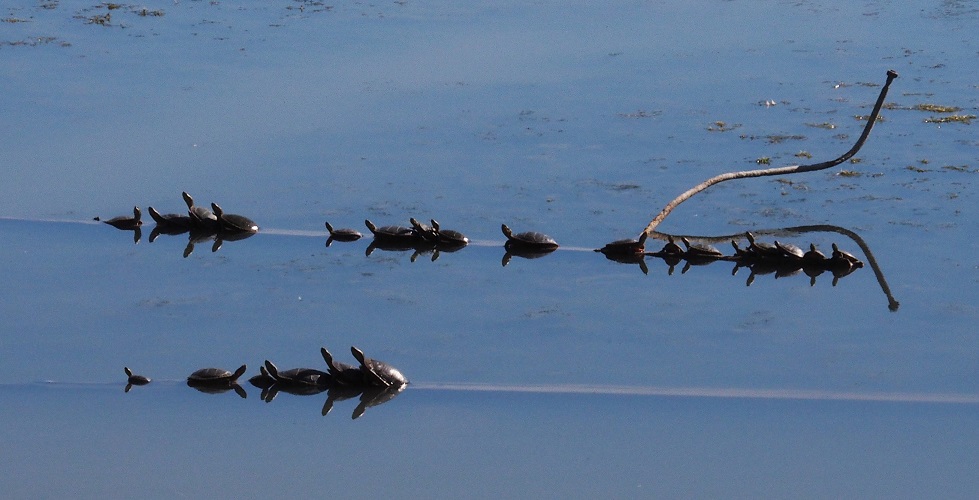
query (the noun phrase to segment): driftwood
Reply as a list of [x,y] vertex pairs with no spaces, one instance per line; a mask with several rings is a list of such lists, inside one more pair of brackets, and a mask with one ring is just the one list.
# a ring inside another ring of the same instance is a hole
[[853,147],[841,156],[833,160],[809,165],[796,165],[756,170],[732,172],[722,174],[709,179],[683,193],[667,205],[647,226],[643,232],[650,236],[657,226],[679,205],[696,194],[720,182],[737,179],[781,175],[816,171],[834,167],[852,158],[861,148],[868,137],[877,119],[891,83],[899,75],[893,70],[888,70],[887,79],[883,87],[861,135]]

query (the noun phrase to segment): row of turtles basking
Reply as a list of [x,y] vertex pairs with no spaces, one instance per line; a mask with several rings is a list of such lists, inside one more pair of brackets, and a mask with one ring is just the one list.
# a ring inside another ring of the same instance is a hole
[[[334,402],[360,396],[362,401],[354,413],[354,418],[359,417],[368,408],[391,400],[405,388],[409,381],[399,370],[387,363],[366,356],[362,350],[352,346],[350,351],[359,364],[356,366],[337,361],[326,348],[321,348],[321,355],[326,363],[327,371],[311,368],[296,368],[281,370],[269,360],[265,360],[258,374],[248,379],[250,384],[262,390],[261,399],[270,403],[280,391],[297,395],[311,395],[327,392],[328,398],[323,410],[323,416],[329,412]],[[187,385],[205,393],[221,393],[233,390],[244,399],[248,395],[238,382],[248,369],[244,364],[233,372],[222,368],[203,368],[195,371],[187,377]],[[124,367],[128,380],[124,391],[129,392],[133,386],[142,386],[152,382],[148,377],[134,373],[129,367]]]
[[[646,252],[647,233],[643,233],[638,239],[624,239],[609,243],[596,251],[617,262],[639,264],[645,274],[649,272],[644,260],[648,256],[662,258],[670,267],[669,274],[680,261],[686,262],[683,272],[694,266],[720,261],[732,261],[736,263],[734,274],[743,266],[751,269],[750,285],[755,275],[774,273],[779,277],[804,272],[815,282],[815,277],[824,272],[832,272],[835,281],[864,265],[853,255],[838,248],[834,242],[832,254],[827,256],[811,244],[807,251],[789,243],[756,241],[751,233],[745,233],[749,245],[743,249],[733,240],[734,254],[726,255],[711,245],[691,242],[681,237],[682,247],[671,236],[661,250]],[[224,213],[220,206],[212,202],[211,210],[195,205],[191,196],[183,191],[182,196],[188,208],[187,215],[177,214],[162,215],[150,206],[149,211],[156,223],[150,242],[159,234],[179,234],[190,232],[192,236],[184,255],[189,255],[195,242],[215,238],[214,252],[225,241],[245,238],[258,231],[258,226],[250,219],[241,215]],[[459,231],[442,228],[433,218],[428,225],[411,217],[409,226],[394,225],[378,226],[368,219],[364,223],[374,237],[366,252],[368,256],[376,249],[392,251],[415,250],[412,261],[422,254],[431,252],[433,261],[443,252],[454,252],[467,246],[470,240]],[[540,232],[515,232],[503,223],[500,228],[506,238],[503,265],[507,265],[513,256],[537,258],[555,251],[560,246],[552,237]],[[328,233],[327,248],[335,241],[348,242],[359,240],[364,235],[352,228],[336,228],[326,221]],[[138,229],[141,223],[139,207],[134,207],[134,217],[117,217],[104,222],[121,229]]]

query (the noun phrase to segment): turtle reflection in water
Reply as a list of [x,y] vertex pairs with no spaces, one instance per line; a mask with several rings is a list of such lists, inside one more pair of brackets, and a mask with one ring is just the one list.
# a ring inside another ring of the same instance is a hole
[[247,367],[243,364],[233,373],[227,370],[218,368],[203,368],[192,373],[187,379],[187,385],[196,389],[202,392],[215,394],[233,390],[242,398],[248,397],[246,393],[237,382],[238,378],[245,373]]

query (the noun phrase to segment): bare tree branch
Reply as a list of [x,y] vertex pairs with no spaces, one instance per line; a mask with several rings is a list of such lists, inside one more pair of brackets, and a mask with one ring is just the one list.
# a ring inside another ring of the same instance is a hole
[[809,165],[796,165],[756,170],[732,172],[719,175],[709,179],[683,193],[667,205],[647,226],[643,232],[650,235],[660,223],[680,204],[700,192],[715,184],[728,180],[809,172],[826,169],[840,164],[852,158],[861,148],[868,137],[877,119],[891,83],[899,75],[893,70],[888,70],[887,79],[874,106],[873,110],[861,135],[852,148],[841,156],[833,160]]

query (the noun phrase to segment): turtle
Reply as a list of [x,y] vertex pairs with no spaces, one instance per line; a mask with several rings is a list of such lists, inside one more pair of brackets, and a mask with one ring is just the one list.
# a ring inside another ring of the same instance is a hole
[[676,244],[674,237],[671,235],[667,235],[668,242],[657,252],[654,252],[649,255],[663,258],[670,257],[681,257],[684,253],[683,248]]
[[359,367],[357,367],[344,363],[335,361],[331,353],[325,347],[321,347],[321,354],[329,369],[329,375],[332,381],[337,385],[346,385],[359,386],[364,384],[364,377]]
[[420,239],[419,235],[411,228],[394,225],[385,226],[378,228],[368,219],[365,219],[365,224],[372,233],[376,241],[396,243],[394,242],[412,243]]
[[405,385],[410,383],[400,371],[384,362],[376,360],[366,357],[362,351],[356,347],[352,346],[350,351],[360,364],[360,368],[364,375],[364,380],[367,385],[379,387],[388,387]]
[[514,234],[506,224],[502,224],[501,228],[503,233],[507,238],[505,245],[506,250],[519,249],[533,250],[547,252],[553,251],[559,247],[558,243],[548,235],[538,232],[525,232]]
[[95,218],[96,221],[101,221],[118,229],[127,230],[133,230],[138,228],[142,224],[141,217],[141,209],[137,206],[133,206],[133,217],[125,216],[119,216],[103,221],[98,217]]
[[414,218],[410,218],[409,221],[417,237],[429,242],[435,242],[438,238],[438,234],[434,227],[424,224]]
[[330,235],[327,241],[326,245],[328,248],[333,241],[350,242],[355,241],[362,238],[362,234],[354,229],[348,228],[335,229],[328,221],[324,223],[327,230],[328,230]]
[[269,360],[265,360],[264,366],[267,370],[270,376],[275,379],[277,384],[300,386],[318,386],[327,385],[329,380],[329,374],[321,371],[309,368],[296,368],[287,370],[279,371],[275,365]]
[[685,261],[696,263],[707,263],[724,257],[723,253],[713,246],[706,244],[691,244],[689,240],[685,237],[680,238],[686,248],[683,254]]
[[795,245],[787,243],[781,243],[775,239],[774,243],[776,247],[781,253],[781,258],[793,261],[801,261],[806,253],[801,248]]
[[468,245],[469,239],[459,231],[442,229],[439,224],[435,219],[431,219],[431,224],[436,236],[436,240],[438,247],[442,250],[460,248]]
[[145,376],[141,375],[134,374],[130,368],[124,366],[124,370],[128,378],[128,384],[132,385],[137,386],[145,385],[151,382],[151,379]]
[[219,230],[231,233],[256,233],[259,229],[258,225],[252,220],[244,216],[236,214],[229,214],[225,213],[220,206],[212,202],[211,207],[217,219]]
[[200,369],[192,373],[187,379],[188,386],[222,386],[229,387],[237,384],[237,379],[246,372],[247,367],[243,364],[233,373],[227,370],[218,368],[206,368]]
[[816,248],[816,245],[811,243],[809,250],[805,252],[802,256],[803,265],[806,267],[821,266],[825,264],[826,260],[826,256]]
[[157,226],[179,228],[186,230],[193,226],[193,220],[189,215],[185,215],[173,213],[169,214],[161,214],[151,206],[148,207],[148,211],[155,222]]
[[829,260],[830,264],[833,268],[862,268],[864,263],[852,254],[848,252],[840,250],[834,242],[832,245],[833,253]]
[[217,219],[216,215],[206,208],[204,207],[194,205],[193,198],[186,191],[182,192],[182,196],[188,208],[188,214],[195,226],[207,229],[213,229],[217,228]]
[[735,240],[732,240],[731,243],[735,253],[730,259],[740,262],[745,261],[749,261],[753,260],[756,256],[748,249],[742,249]]
[[766,259],[777,259],[783,256],[782,250],[781,250],[775,245],[765,242],[757,242],[754,237],[750,232],[746,232],[745,235],[749,242],[748,251],[753,253],[755,257]]
[[599,249],[595,249],[595,252],[599,252],[609,257],[623,257],[643,255],[645,249],[644,244],[648,236],[646,232],[643,232],[638,239],[622,239],[611,242]]

